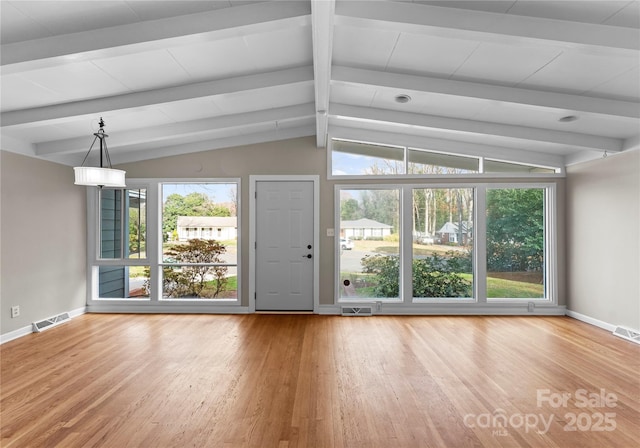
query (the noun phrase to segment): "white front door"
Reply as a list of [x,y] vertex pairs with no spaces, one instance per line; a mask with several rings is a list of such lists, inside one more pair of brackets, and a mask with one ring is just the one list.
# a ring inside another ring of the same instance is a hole
[[314,303],[314,259],[316,251],[314,246],[314,183],[310,181],[256,181],[256,188],[256,311],[277,310],[299,310],[312,311]]

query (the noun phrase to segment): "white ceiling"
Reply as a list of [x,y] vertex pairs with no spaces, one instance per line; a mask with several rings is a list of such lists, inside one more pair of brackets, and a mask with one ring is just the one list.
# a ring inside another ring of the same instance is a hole
[[[110,155],[114,164],[197,151],[304,136],[316,136],[317,146],[323,148],[331,137],[400,144],[455,153],[486,155],[549,165],[566,165],[640,147],[640,2],[635,0],[483,1],[286,0],[261,2],[237,0],[201,1],[1,1],[1,148],[70,165],[81,163],[102,117],[106,120]],[[402,105],[394,100],[400,94],[410,95],[411,101]],[[571,123],[558,121],[569,114],[579,118]]]

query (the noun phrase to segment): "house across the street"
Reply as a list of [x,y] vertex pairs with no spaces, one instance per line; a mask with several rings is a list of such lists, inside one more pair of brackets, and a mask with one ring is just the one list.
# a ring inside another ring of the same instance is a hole
[[341,221],[341,227],[340,234],[342,237],[354,239],[381,239],[385,236],[391,235],[393,227],[390,225],[384,224],[371,219],[362,218],[357,220],[349,220]]
[[191,239],[224,240],[237,239],[237,217],[216,217],[194,216],[179,216],[177,220],[178,241],[186,241]]
[[[449,222],[445,223],[436,233],[441,243],[444,244],[452,243],[466,245],[471,241],[473,227],[471,222],[467,221],[462,221],[462,228],[460,231],[459,223]],[[460,235],[462,232],[462,241],[460,241]]]

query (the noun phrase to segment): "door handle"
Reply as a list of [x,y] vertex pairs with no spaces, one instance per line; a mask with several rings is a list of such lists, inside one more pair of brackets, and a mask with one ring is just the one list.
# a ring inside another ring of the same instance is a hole
[[306,254],[308,255],[304,255],[301,257],[310,259],[312,258],[312,254]]

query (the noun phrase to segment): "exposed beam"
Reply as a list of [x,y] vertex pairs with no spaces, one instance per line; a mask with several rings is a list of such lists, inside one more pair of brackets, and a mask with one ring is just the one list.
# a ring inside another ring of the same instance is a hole
[[409,129],[413,128],[432,129],[454,133],[459,133],[495,136],[514,139],[535,141],[579,147],[589,149],[617,152],[622,150],[623,141],[619,139],[551,130],[462,119],[451,118],[371,108],[338,104],[334,104],[330,109],[330,117],[348,122],[391,123],[401,129]]
[[[247,132],[240,135],[211,139],[188,143],[176,143],[150,149],[137,150],[134,148],[127,148],[127,151],[114,151],[111,158],[114,164],[120,164],[177,155],[243,146],[254,144],[261,144],[281,140],[303,137],[313,136],[315,131],[315,126],[312,124],[282,129],[275,126],[272,130],[251,133]],[[71,160],[68,156],[64,156],[59,162],[73,165],[80,161]]]
[[369,2],[347,1],[337,3],[335,24],[356,27],[373,27],[407,33],[435,35],[445,37],[511,44],[516,38],[519,42],[530,41],[564,47],[578,48],[582,47],[589,51],[599,49],[620,54],[627,54],[635,57],[640,49],[640,30],[631,28],[610,26],[489,12],[467,10],[458,8],[450,8],[401,2]]
[[28,156],[32,156],[36,155],[36,148],[35,144],[25,141],[16,139],[12,137],[0,134],[1,149],[7,151],[24,155]]
[[65,64],[74,61],[89,60],[98,57],[112,57],[188,44],[279,30],[288,27],[309,25],[311,11],[308,2],[264,2],[242,6],[219,9],[213,11],[129,24],[119,26],[2,45],[0,55],[0,59],[4,74],[7,74]]
[[230,94],[244,91],[268,89],[285,85],[305,84],[312,85],[314,76],[310,66],[234,78],[196,83],[161,89],[143,91],[109,97],[86,100],[22,110],[6,112],[0,115],[1,127],[48,122],[58,122],[75,119],[79,116],[153,105],[204,97],[212,97],[217,95]]
[[500,86],[487,84],[384,72],[353,68],[341,66],[333,66],[332,84],[355,86],[361,85],[390,88],[399,90],[475,98],[484,100],[518,104],[573,112],[613,116],[636,120],[640,119],[640,105],[636,102],[632,102],[598,98],[576,95]]
[[[203,140],[210,140],[210,135],[225,129],[234,129],[255,126],[269,123],[277,127],[278,122],[291,121],[298,121],[315,116],[315,109],[312,103],[301,105],[237,114],[215,117],[127,131],[111,134],[108,140],[109,150],[114,152],[121,148],[146,143],[161,144],[165,141],[174,140],[178,138],[193,137]],[[36,145],[36,152],[38,156],[84,152],[88,151],[88,140],[86,135],[82,137],[41,143]]]
[[320,149],[326,147],[327,142],[328,120],[327,113],[329,105],[329,95],[331,75],[331,65],[333,42],[333,23],[335,7],[335,0],[311,0],[312,22],[313,55],[314,65],[315,93],[316,115],[316,133],[317,145]]

